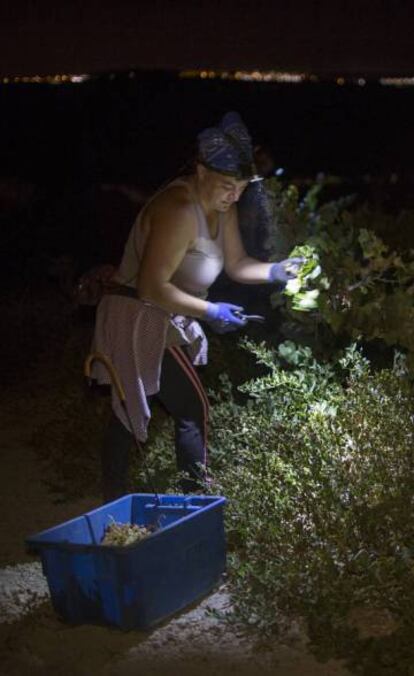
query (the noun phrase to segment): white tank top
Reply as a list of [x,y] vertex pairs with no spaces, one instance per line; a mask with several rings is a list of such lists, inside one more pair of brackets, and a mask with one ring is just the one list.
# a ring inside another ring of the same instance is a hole
[[[223,225],[220,213],[219,216],[217,236],[213,239],[210,234],[205,214],[200,204],[196,199],[190,185],[187,180],[183,178],[174,180],[163,189],[157,192],[146,205],[150,204],[158,195],[173,187],[181,186],[186,187],[192,200],[197,218],[197,235],[171,279],[172,283],[182,290],[192,295],[202,298],[206,298],[208,290],[222,270],[224,265],[223,244]],[[139,214],[130,232],[124,251],[121,263],[116,274],[115,279],[118,283],[135,288],[139,267],[143,252],[144,242],[143,231],[141,227],[141,220],[145,207]]]

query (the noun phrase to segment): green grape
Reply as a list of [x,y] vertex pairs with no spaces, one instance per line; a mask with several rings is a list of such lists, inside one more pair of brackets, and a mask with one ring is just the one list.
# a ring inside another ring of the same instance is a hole
[[107,527],[103,538],[100,544],[108,546],[124,546],[135,543],[143,539],[152,533],[154,529],[152,528],[129,523],[120,523],[113,521]]
[[322,276],[322,269],[319,260],[319,256],[315,248],[309,245],[302,245],[294,248],[291,252],[289,258],[300,257],[304,259],[297,273],[297,276],[287,282],[284,290],[284,294],[292,298],[292,308],[297,311],[309,311],[317,309],[318,306],[319,288],[313,288],[315,281],[323,288],[327,288],[329,283],[326,277]]

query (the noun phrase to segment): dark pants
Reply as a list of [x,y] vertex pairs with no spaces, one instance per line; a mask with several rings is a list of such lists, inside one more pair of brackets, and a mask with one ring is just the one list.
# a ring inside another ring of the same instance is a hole
[[[206,461],[206,434],[208,410],[208,401],[197,374],[183,348],[173,347],[165,351],[161,371],[160,390],[155,397],[175,420],[175,449],[178,470],[186,473],[189,477],[182,480],[181,484],[183,492],[191,492],[201,487],[206,475],[205,471]],[[105,438],[101,454],[102,468],[103,495],[105,502],[114,499],[126,493],[128,489],[127,483],[128,479],[129,454],[134,442],[133,436],[113,413]]]

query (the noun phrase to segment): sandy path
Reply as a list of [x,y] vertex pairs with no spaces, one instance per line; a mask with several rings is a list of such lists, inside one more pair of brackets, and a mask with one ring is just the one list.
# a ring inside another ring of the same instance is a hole
[[32,432],[30,421],[23,421],[19,415],[11,415],[2,425],[0,433],[1,457],[1,472],[0,511],[2,517],[0,521],[0,567],[14,562],[34,561],[33,557],[25,553],[24,539],[29,535],[71,518],[100,504],[98,497],[86,497],[80,500],[60,503],[51,496],[42,480],[40,469],[29,443]]

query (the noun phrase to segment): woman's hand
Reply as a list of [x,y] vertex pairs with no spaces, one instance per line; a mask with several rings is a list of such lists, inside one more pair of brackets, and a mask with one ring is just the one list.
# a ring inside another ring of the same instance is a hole
[[269,273],[269,282],[279,282],[285,284],[291,279],[296,277],[299,270],[305,259],[300,257],[292,257],[294,258],[289,258],[271,265]]
[[219,325],[224,329],[230,330],[239,328],[245,325],[246,321],[239,316],[238,313],[243,312],[243,307],[224,302],[218,302],[216,303],[208,302],[206,311],[204,317],[206,320]]

